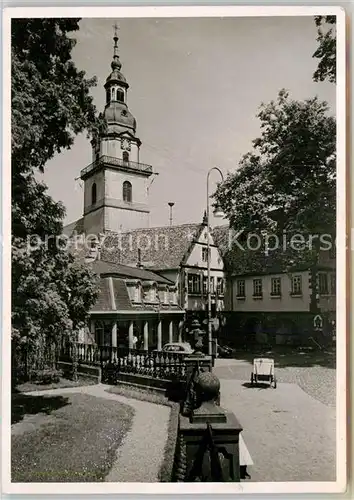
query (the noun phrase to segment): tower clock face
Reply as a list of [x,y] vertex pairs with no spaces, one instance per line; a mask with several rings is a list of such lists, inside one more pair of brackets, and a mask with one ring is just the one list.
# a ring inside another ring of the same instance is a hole
[[131,147],[129,139],[125,138],[123,138],[121,142],[121,149],[123,150],[130,151],[131,149]]

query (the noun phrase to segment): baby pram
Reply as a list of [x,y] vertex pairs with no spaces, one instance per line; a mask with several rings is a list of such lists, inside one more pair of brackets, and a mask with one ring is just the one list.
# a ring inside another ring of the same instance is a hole
[[253,361],[253,370],[251,374],[251,384],[253,385],[263,381],[267,382],[276,389],[277,382],[274,372],[274,359],[268,358],[255,358]]

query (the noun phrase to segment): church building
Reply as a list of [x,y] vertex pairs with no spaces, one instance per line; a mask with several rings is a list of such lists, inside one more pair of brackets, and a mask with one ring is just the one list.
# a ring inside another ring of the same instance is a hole
[[82,235],[88,238],[96,235],[97,241],[85,256],[87,264],[92,266],[100,276],[100,298],[90,313],[90,330],[83,340],[115,346],[119,343],[119,338],[126,338],[130,348],[134,347],[134,337],[143,338],[144,349],[152,347],[160,349],[164,342],[182,340],[184,312],[205,310],[207,302],[207,238],[209,237],[211,272],[211,287],[213,310],[223,310],[224,286],[223,260],[211,234],[208,235],[206,219],[196,223],[158,227],[149,227],[149,185],[154,168],[140,161],[142,143],[137,134],[137,123],[128,106],[128,83],[121,71],[122,66],[118,53],[118,36],[115,32],[112,70],[104,84],[106,99],[104,114],[106,126],[92,141],[92,163],[81,170],[81,178],[84,184],[84,198],[83,217],[64,228],[64,233],[71,237]]

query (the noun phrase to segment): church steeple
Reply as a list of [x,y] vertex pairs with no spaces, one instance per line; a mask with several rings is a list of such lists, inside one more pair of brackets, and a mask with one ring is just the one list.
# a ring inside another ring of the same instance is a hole
[[140,162],[140,150],[141,142],[136,133],[136,120],[127,107],[127,93],[129,86],[126,79],[121,71],[122,65],[119,57],[118,40],[118,28],[115,24],[114,31],[113,59],[111,63],[111,72],[107,78],[104,86],[106,93],[106,102],[104,113],[106,125],[92,141],[92,163],[81,171],[81,177],[85,184],[84,209],[84,227],[86,233],[91,233],[132,229],[149,226],[149,216],[148,193],[149,178],[152,174],[152,166]]
[[109,135],[116,134],[121,134],[124,132],[128,132],[135,137],[136,129],[136,121],[134,117],[130,112],[127,105],[127,94],[129,86],[125,77],[121,72],[122,65],[118,53],[118,42],[117,25],[114,25],[114,38],[113,59],[111,63],[112,71],[107,78],[104,86],[106,91],[106,104],[104,114],[107,124]]

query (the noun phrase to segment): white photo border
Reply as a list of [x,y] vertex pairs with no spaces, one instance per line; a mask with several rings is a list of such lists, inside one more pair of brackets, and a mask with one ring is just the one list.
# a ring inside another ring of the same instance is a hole
[[[347,486],[347,421],[346,417],[347,405],[347,380],[346,376],[348,316],[347,305],[348,277],[347,260],[349,231],[347,206],[346,131],[346,45],[345,30],[346,20],[344,10],[338,6],[262,6],[182,6],[84,7],[8,7],[3,12],[3,103],[2,202],[2,243],[2,287],[3,329],[2,346],[2,491],[8,494],[51,494],[55,492],[63,494],[238,494],[343,493]],[[11,74],[10,29],[11,19],[21,17],[54,17],[115,18],[130,17],[134,18],[177,17],[217,17],[306,16],[337,15],[337,77],[336,90],[337,104],[336,108],[337,124],[337,320],[337,352],[336,356],[337,376],[336,424],[337,460],[337,480],[332,482],[322,482],[202,483],[11,483],[10,456],[11,435],[10,430],[10,413],[11,395],[10,385],[11,293],[11,165],[10,161],[11,141],[11,109],[10,82]]]

